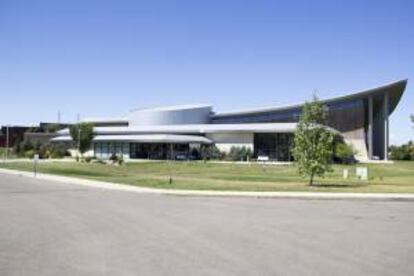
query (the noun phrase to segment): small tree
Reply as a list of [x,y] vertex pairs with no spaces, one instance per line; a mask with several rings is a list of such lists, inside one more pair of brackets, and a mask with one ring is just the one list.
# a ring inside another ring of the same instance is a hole
[[292,153],[297,164],[299,173],[304,176],[309,176],[309,185],[313,185],[315,175],[316,176],[324,176],[325,173],[331,170],[333,150],[334,134],[325,127],[326,124],[327,112],[325,108],[315,95],[313,101],[305,103],[295,134],[294,141],[294,145]]
[[92,124],[88,123],[78,123],[80,124],[75,124],[70,127],[70,135],[75,145],[81,154],[81,155],[89,149],[94,136],[93,132],[93,128]]

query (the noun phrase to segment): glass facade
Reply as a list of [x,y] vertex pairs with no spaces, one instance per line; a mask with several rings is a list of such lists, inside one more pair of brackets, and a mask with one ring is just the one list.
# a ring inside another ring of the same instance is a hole
[[[256,123],[279,122],[298,122],[302,111],[302,107],[294,107],[289,109],[283,110],[278,110],[262,112],[242,114],[228,115],[220,116],[213,118],[212,122],[215,124],[242,123]],[[363,102],[360,98],[356,100],[344,101],[327,103],[326,105],[330,113],[341,110],[352,109],[361,106]]]
[[129,143],[123,142],[95,142],[94,145],[94,154],[96,158],[103,159],[109,159],[111,155],[115,154],[119,156],[120,155],[122,155],[124,159],[129,157]]
[[177,144],[153,143],[130,143],[130,158],[137,159],[156,159],[154,160],[186,159],[188,158],[190,149],[188,144]]
[[293,158],[291,154],[291,147],[293,143],[293,134],[289,133],[254,133],[254,154],[256,158],[259,156],[266,156],[270,158],[268,159],[279,161],[293,161]]

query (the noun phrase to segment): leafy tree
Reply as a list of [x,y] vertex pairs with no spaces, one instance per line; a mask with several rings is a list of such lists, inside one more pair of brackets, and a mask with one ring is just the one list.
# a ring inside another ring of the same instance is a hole
[[405,144],[398,146],[391,146],[390,149],[390,158],[393,160],[414,160],[414,143],[411,141],[410,141],[406,144]]
[[294,145],[292,153],[297,164],[299,173],[304,176],[309,176],[309,185],[313,185],[314,177],[317,176],[323,177],[326,172],[331,171],[331,167],[333,151],[334,134],[325,127],[327,118],[327,111],[326,109],[316,96],[314,96],[312,102],[308,102],[304,105],[300,119],[295,132]]
[[86,152],[89,149],[94,136],[93,132],[93,128],[92,124],[88,123],[78,123],[80,124],[75,124],[71,126],[70,127],[70,135],[75,145],[79,150],[80,153],[82,154]]

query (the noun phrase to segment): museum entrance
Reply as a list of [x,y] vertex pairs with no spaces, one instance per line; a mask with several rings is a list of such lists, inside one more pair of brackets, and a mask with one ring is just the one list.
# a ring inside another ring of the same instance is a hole
[[294,161],[291,153],[291,149],[293,142],[293,133],[254,133],[254,155],[257,159],[258,156],[267,156],[270,160],[281,161]]

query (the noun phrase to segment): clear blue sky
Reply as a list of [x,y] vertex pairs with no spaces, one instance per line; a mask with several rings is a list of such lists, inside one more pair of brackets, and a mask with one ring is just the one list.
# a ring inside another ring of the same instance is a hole
[[77,112],[83,117],[100,117],[123,116],[128,110],[138,107],[190,103],[211,103],[217,111],[295,103],[309,99],[315,89],[322,99],[380,85],[395,80],[409,78],[408,86],[401,103],[391,118],[391,142],[400,143],[414,138],[414,131],[408,115],[414,111],[414,1],[333,1],[244,1],[240,0],[138,1],[73,0],[63,1],[37,1],[1,0],[0,8],[0,124],[24,124],[56,120],[58,109],[62,114],[62,121],[75,121]]

